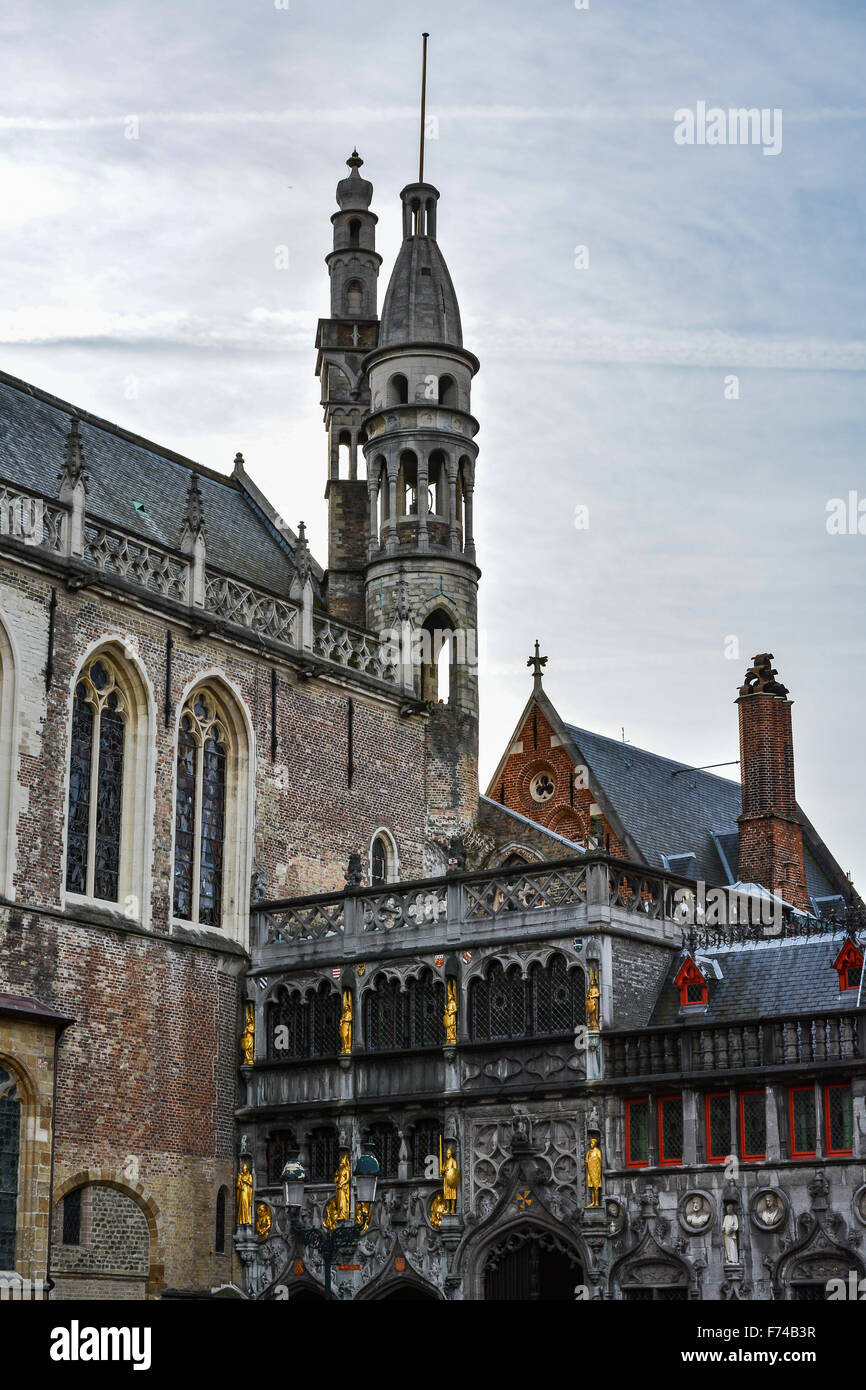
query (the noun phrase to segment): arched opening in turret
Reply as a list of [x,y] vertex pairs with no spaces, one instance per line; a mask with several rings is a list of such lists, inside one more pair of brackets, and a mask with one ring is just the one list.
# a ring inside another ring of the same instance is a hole
[[389,499],[389,490],[385,457],[380,454],[371,461],[368,468],[368,478],[372,477],[375,481],[375,489],[371,498],[371,539],[375,538],[376,530],[375,522],[378,522],[378,539],[381,544],[384,540],[384,533],[387,527],[389,519],[388,503]]
[[438,518],[445,518],[447,505],[447,464],[445,454],[439,449],[430,454],[428,466],[428,510],[431,516]]
[[415,453],[407,450],[400,454],[397,487],[398,509],[398,517],[410,517],[418,515],[418,462]]
[[408,381],[405,375],[398,373],[389,379],[387,393],[387,405],[392,406],[408,403]]
[[439,378],[438,389],[438,400],[440,405],[455,408],[458,404],[456,380],[450,375],[444,375]]
[[349,238],[349,248],[360,248],[361,220],[353,217],[348,224]]
[[426,200],[425,208],[426,212],[426,221],[425,234],[434,239],[436,235],[436,199],[431,197]]
[[342,478],[348,478],[351,472],[352,456],[352,439],[350,431],[344,429],[339,432],[338,439],[338,470],[337,477]]
[[423,625],[422,670],[422,699],[442,704],[450,703],[454,685],[453,673],[454,655],[454,635],[452,619],[443,609],[437,609],[428,616]]
[[346,311],[349,316],[361,316],[363,309],[363,288],[360,281],[356,280],[352,280],[347,284],[346,291]]

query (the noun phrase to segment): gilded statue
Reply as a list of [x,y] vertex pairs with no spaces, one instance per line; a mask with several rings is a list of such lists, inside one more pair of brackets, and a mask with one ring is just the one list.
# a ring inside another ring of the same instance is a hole
[[342,1009],[339,1024],[339,1032],[342,1056],[351,1053],[352,1044],[353,1009],[352,994],[351,989],[344,989]]
[[329,1230],[333,1230],[338,1222],[345,1221],[350,1218],[351,1199],[351,1166],[348,1152],[344,1152],[340,1159],[334,1176],[335,1190],[335,1196],[328,1202],[323,1220],[323,1226]]
[[236,1187],[237,1209],[237,1223],[239,1227],[252,1225],[253,1176],[245,1160],[237,1177]]
[[254,1062],[255,1028],[255,1009],[253,1003],[246,1003],[246,1021],[241,1036],[240,1042],[243,1066],[253,1066]]
[[444,1162],[440,1162],[440,1169],[443,1182],[442,1194],[445,1205],[445,1214],[454,1214],[460,1177],[459,1167],[453,1153],[453,1149],[450,1146],[446,1148]]
[[267,1239],[270,1232],[272,1221],[272,1216],[271,1211],[267,1204],[261,1202],[256,1205],[256,1219],[255,1228],[259,1239],[263,1241]]
[[591,1031],[599,1031],[600,1027],[599,1016],[599,1008],[600,992],[598,980],[598,968],[592,964],[589,975],[589,985],[586,997],[586,1010],[587,1028]]
[[590,1139],[590,1144],[585,1156],[586,1181],[589,1194],[588,1206],[595,1207],[600,1206],[600,1196],[602,1184],[602,1156],[598,1138],[594,1136]]
[[446,985],[446,999],[443,1020],[445,1031],[445,1044],[449,1045],[457,1043],[457,1016],[458,1012],[457,979],[449,978]]
[[432,1226],[437,1229],[440,1227],[442,1218],[446,1211],[446,1201],[443,1192],[437,1191],[434,1195],[430,1206],[429,1217]]
[[356,1201],[355,1217],[356,1223],[360,1228],[362,1234],[365,1232],[369,1223],[371,1212],[371,1202],[366,1202]]

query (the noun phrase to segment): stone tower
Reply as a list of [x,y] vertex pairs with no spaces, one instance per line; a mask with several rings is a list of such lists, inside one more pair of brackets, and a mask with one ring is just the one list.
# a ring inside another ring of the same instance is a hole
[[479,576],[472,533],[477,423],[470,410],[471,381],[480,364],[463,346],[460,313],[451,278],[437,241],[437,188],[419,181],[402,190],[403,240],[384,300],[377,345],[364,359],[371,403],[363,445],[367,468],[368,539],[365,584],[367,626],[375,631],[391,630],[408,613],[415,630],[415,693],[432,704],[428,735],[427,783],[432,829],[457,834],[473,820],[477,807],[477,587]]
[[358,479],[358,449],[364,438],[363,423],[370,409],[369,387],[363,368],[364,355],[378,344],[377,280],[381,257],[375,250],[376,215],[369,210],[374,186],[359,173],[363,161],[355,150],[347,162],[351,173],[336,185],[337,212],[332,215],[333,248],[326,258],[330,279],[331,318],[319,320],[316,342],[317,354],[316,373],[321,382],[321,398],[328,441],[329,565],[329,609],[335,616],[362,626],[365,622],[364,579],[368,537],[366,482]]

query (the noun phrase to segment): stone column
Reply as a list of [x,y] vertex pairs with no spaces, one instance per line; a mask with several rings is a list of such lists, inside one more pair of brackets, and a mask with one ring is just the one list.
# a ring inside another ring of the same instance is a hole
[[428,461],[426,454],[419,454],[417,468],[418,508],[418,549],[423,550],[429,549],[428,530]]
[[449,548],[453,553],[458,551],[458,542],[456,512],[456,485],[457,465],[449,458],[447,466],[449,509],[448,513],[449,519]]

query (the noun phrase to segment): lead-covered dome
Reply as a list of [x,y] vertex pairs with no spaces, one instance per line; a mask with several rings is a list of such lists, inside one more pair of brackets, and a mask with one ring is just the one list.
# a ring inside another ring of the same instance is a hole
[[413,184],[402,190],[404,240],[393,269],[382,307],[379,338],[379,347],[419,343],[439,343],[462,348],[462,331],[459,308],[451,277],[435,236],[437,190],[430,184]]

